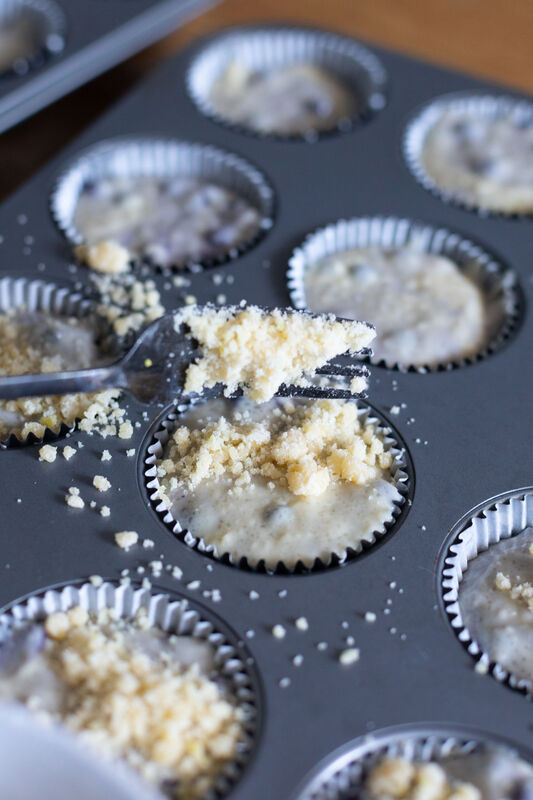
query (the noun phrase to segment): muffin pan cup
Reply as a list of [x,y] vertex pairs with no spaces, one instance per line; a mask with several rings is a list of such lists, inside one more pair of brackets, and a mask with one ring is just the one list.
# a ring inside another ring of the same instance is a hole
[[216,672],[231,698],[243,712],[242,734],[237,746],[236,758],[223,769],[205,800],[217,800],[227,794],[243,772],[253,749],[259,724],[259,698],[256,694],[257,679],[254,668],[246,660],[250,657],[228,629],[221,630],[217,619],[196,604],[190,603],[187,599],[156,592],[147,589],[105,582],[96,588],[92,583],[81,582],[49,589],[24,599],[9,607],[0,616],[0,643],[7,641],[15,626],[28,622],[40,622],[49,614],[79,606],[91,614],[106,608],[113,610],[120,618],[133,619],[140,609],[145,609],[151,624],[169,634],[192,637],[210,644],[213,649]]
[[442,597],[446,613],[457,637],[470,654],[474,657],[482,670],[488,672],[497,680],[531,697],[533,693],[533,682],[518,677],[494,660],[490,656],[473,637],[463,622],[461,610],[458,600],[461,581],[470,562],[478,555],[499,542],[520,534],[526,527],[533,527],[533,488],[506,493],[499,498],[494,498],[475,512],[466,524],[460,525],[459,532],[453,533],[445,550],[442,572]]
[[0,76],[0,133],[113,66],[161,38],[206,8],[215,4],[217,0],[125,0],[98,0],[89,3],[84,0],[3,0],[0,12],[0,19],[11,19],[22,10],[37,22],[40,44],[33,57],[19,61],[11,71],[7,71]]
[[[449,93],[495,94],[495,87],[371,46],[388,76],[387,103],[375,115],[345,134],[325,137],[315,144],[247,135],[210,119],[192,102],[186,83],[187,72],[207,46],[203,40],[160,66],[0,207],[0,252],[4,269],[16,278],[21,270],[56,286],[70,281],[80,293],[91,289],[89,269],[72,261],[72,243],[59,232],[49,213],[49,198],[59,176],[90,149],[113,139],[167,138],[209,146],[237,155],[264,175],[275,196],[275,220],[266,237],[219,268],[168,275],[146,266],[139,273],[153,278],[168,312],[187,302],[247,302],[270,307],[290,305],[286,273],[291,255],[308,234],[338,220],[385,218],[423,220],[433,230],[457,232],[458,242],[467,239],[516,276],[523,313],[504,346],[466,368],[420,373],[372,367],[368,395],[377,419],[394,424],[393,438],[407,449],[409,490],[393,532],[341,566],[288,574],[237,569],[178,541],[152,507],[146,486],[146,453],[168,412],[124,398],[120,403],[133,423],[133,436],[126,440],[74,431],[68,441],[77,452],[67,463],[60,450],[54,464],[38,462],[38,447],[10,448],[1,453],[3,476],[0,605],[12,604],[15,598],[98,573],[118,582],[123,571],[155,580],[158,591],[179,594],[213,609],[242,638],[258,666],[263,702],[261,738],[243,774],[230,793],[232,800],[289,800],[322,760],[353,739],[406,724],[429,734],[445,722],[454,736],[466,726],[506,740],[517,749],[533,749],[530,703],[522,694],[475,671],[475,659],[459,644],[443,607],[440,554],[449,534],[469,510],[510,488],[530,486],[533,448],[531,354],[533,334],[531,263],[531,221],[475,215],[426,191],[406,168],[401,141],[409,121],[430,102]],[[115,532],[137,530],[140,544],[125,552],[114,544]],[[84,509],[69,508],[64,497],[72,486],[79,487]],[[357,662],[347,666],[338,660],[351,641],[360,654]],[[102,495],[92,484],[96,473],[109,478],[112,487]],[[90,10],[114,1],[129,6],[136,0],[93,0]],[[162,561],[161,577],[153,578],[150,562]],[[294,622],[304,616],[309,627],[301,631]],[[283,638],[272,635],[277,624],[286,630]],[[112,510],[108,518],[98,513],[104,503]],[[113,458],[101,462],[104,448]],[[172,576],[174,565],[183,577]]]
[[485,746],[490,745],[510,750],[529,762],[533,762],[533,753],[523,750],[518,753],[514,744],[500,737],[489,736],[478,730],[442,725],[433,727],[412,725],[383,730],[350,743],[324,761],[301,791],[296,793],[292,800],[351,800],[362,792],[365,780],[370,770],[383,758],[402,758],[420,763],[455,755],[466,755],[477,752]]
[[185,413],[191,406],[201,403],[201,399],[194,399],[189,402],[178,405],[175,411],[168,414],[157,424],[144,458],[145,467],[144,471],[145,487],[152,508],[170,531],[185,544],[214,559],[233,566],[273,574],[303,573],[343,564],[370,548],[378,541],[399,527],[399,517],[403,519],[408,510],[406,503],[408,497],[412,498],[414,490],[414,478],[409,457],[397,434],[374,414],[374,410],[362,401],[358,401],[359,413],[358,417],[361,424],[376,426],[376,431],[382,436],[385,452],[390,452],[394,459],[390,472],[393,483],[402,497],[394,506],[391,517],[383,521],[381,526],[369,534],[360,542],[339,552],[331,552],[326,560],[316,558],[311,562],[299,559],[293,567],[280,561],[274,566],[268,565],[264,560],[252,561],[245,556],[237,560],[229,553],[222,551],[214,544],[208,543],[200,537],[196,537],[193,532],[183,528],[178,520],[159,498],[158,493],[160,487],[156,467],[173,432],[179,423],[181,414]]
[[[187,85],[190,96],[201,112],[218,123],[245,134],[282,141],[306,141],[313,142],[322,137],[349,131],[357,124],[364,121],[386,105],[386,72],[376,56],[369,50],[351,39],[311,29],[282,27],[245,27],[224,32],[216,36],[203,47],[190,66],[187,76]],[[311,131],[301,134],[286,134],[263,132],[232,121],[219,112],[210,99],[210,90],[216,80],[232,60],[241,61],[248,67],[260,71],[280,68],[300,63],[312,64],[325,70],[353,92],[358,108],[352,117],[342,119],[331,128],[321,131]]]
[[20,20],[27,20],[30,24],[35,35],[34,42],[34,49],[25,56],[16,57],[11,66],[2,71],[2,77],[10,74],[22,76],[39,67],[45,58],[61,52],[65,48],[66,19],[61,7],[52,0],[8,0],[3,2],[0,11],[0,26],[13,24]]
[[463,111],[482,118],[510,117],[522,122],[533,125],[533,103],[507,95],[497,94],[476,95],[468,93],[453,94],[437,97],[419,111],[406,126],[403,139],[403,154],[407,165],[418,182],[427,190],[433,193],[443,201],[476,213],[483,217],[496,217],[516,219],[524,219],[531,218],[533,211],[525,212],[514,212],[482,207],[464,198],[450,190],[441,188],[435,180],[427,171],[423,163],[422,155],[425,139],[430,130],[446,111]]
[[389,217],[374,217],[338,221],[308,235],[303,244],[294,251],[290,259],[287,274],[287,283],[292,304],[297,309],[306,309],[305,274],[307,268],[326,257],[352,249],[374,246],[392,249],[413,245],[417,250],[448,258],[481,290],[489,317],[495,317],[490,325],[489,336],[485,346],[476,354],[440,364],[418,366],[391,361],[370,359],[372,363],[392,369],[415,371],[421,373],[448,370],[466,366],[487,357],[503,346],[518,327],[522,311],[522,294],[515,274],[477,244],[452,231],[405,219]]
[[265,177],[253,166],[235,154],[226,152],[212,146],[161,138],[131,137],[104,141],[90,148],[68,167],[58,179],[50,200],[52,216],[60,230],[71,244],[81,244],[84,238],[74,225],[74,217],[78,199],[86,183],[111,177],[130,178],[159,178],[188,177],[211,182],[231,191],[252,205],[259,213],[260,219],[256,229],[250,237],[238,243],[219,257],[199,262],[193,261],[169,267],[153,264],[164,271],[217,266],[238,257],[255,245],[272,226],[274,211],[274,194]]
[[[6,276],[0,278],[0,313],[22,307],[29,311],[45,312],[55,316],[85,319],[90,319],[95,328],[95,335],[104,334],[104,321],[96,316],[94,303],[82,292],[76,291],[73,286],[62,286],[39,279]],[[0,440],[0,449],[48,442],[56,440],[75,430],[77,420],[70,425],[62,422],[57,430],[47,427],[43,435],[39,438],[32,432],[26,437],[21,437],[12,431],[7,438]]]

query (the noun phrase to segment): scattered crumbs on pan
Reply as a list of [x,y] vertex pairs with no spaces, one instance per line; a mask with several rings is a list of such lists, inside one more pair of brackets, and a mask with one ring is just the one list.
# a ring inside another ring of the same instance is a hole
[[295,619],[295,626],[299,631],[304,632],[308,631],[309,627],[309,624],[307,618],[303,616],[301,616]]
[[93,486],[100,492],[107,492],[111,487],[111,482],[105,477],[101,475],[95,475],[93,478]]
[[66,446],[62,448],[62,454],[65,460],[69,461],[76,453],[77,452],[75,448],[74,448],[69,445]]
[[274,638],[279,639],[283,639],[286,635],[286,630],[283,625],[279,624],[276,624],[272,627],[271,632]]
[[323,641],[320,641],[316,646],[318,651],[319,650],[321,652],[325,651],[328,647],[328,646],[327,642]]
[[39,450],[39,461],[50,463],[52,463],[56,460],[57,454],[57,447],[49,445],[43,445]]
[[253,638],[255,635],[255,631],[252,629],[248,629],[245,634],[248,639]]
[[134,456],[136,451],[135,448],[131,448],[126,451],[126,456],[128,457],[132,457]]
[[291,681],[289,677],[283,677],[279,680],[279,684],[280,688],[284,689],[289,687],[291,683]]
[[111,513],[110,507],[104,505],[104,506],[101,507],[99,512],[101,516],[105,517],[109,517]]
[[358,648],[351,647],[342,651],[339,655],[339,662],[344,666],[350,666],[354,664],[359,660],[360,656],[360,652]]
[[195,579],[191,581],[186,584],[186,588],[192,591],[196,591],[200,588],[201,584],[200,580]]
[[374,612],[370,611],[366,611],[364,615],[364,618],[367,623],[372,623],[376,622],[377,616]]
[[68,493],[65,497],[65,501],[68,506],[72,508],[80,509],[84,508],[85,504],[84,500],[81,497],[79,488],[75,487],[69,487]]
[[288,591],[285,589],[278,591],[278,596],[280,599],[284,599],[288,595]]
[[295,667],[299,667],[303,664],[304,658],[305,657],[301,654],[297,654],[293,657],[292,662]]
[[148,549],[152,548],[154,547],[154,543],[153,539],[145,538],[142,543],[143,548]]
[[117,545],[122,549],[128,551],[130,548],[138,543],[139,537],[138,533],[134,531],[124,531],[115,533],[114,538]]
[[106,449],[102,450],[101,459],[102,462],[109,461],[112,459],[111,453]]
[[396,405],[393,405],[389,410],[392,415],[398,415],[400,412],[400,406]]
[[254,590],[251,590],[248,595],[250,600],[255,600],[259,599],[260,596],[258,592]]

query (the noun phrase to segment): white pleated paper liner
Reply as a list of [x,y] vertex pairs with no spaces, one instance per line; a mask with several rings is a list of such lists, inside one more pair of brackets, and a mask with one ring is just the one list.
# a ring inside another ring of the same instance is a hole
[[[384,69],[377,57],[370,51],[355,41],[331,33],[309,29],[274,27],[253,27],[234,30],[218,35],[195,56],[187,75],[187,86],[190,96],[201,112],[215,121],[240,132],[264,138],[299,141],[314,141],[325,136],[351,130],[356,124],[365,120],[385,106],[387,77]],[[340,120],[330,131],[311,131],[306,135],[289,135],[262,133],[234,122],[219,113],[210,100],[210,91],[213,84],[230,62],[242,63],[253,70],[266,71],[300,63],[310,63],[323,69],[338,79],[353,92],[357,106],[356,116]]]
[[500,664],[493,660],[490,653],[484,651],[464,624],[458,600],[462,578],[470,562],[480,553],[501,541],[520,534],[526,528],[533,525],[533,487],[503,494],[478,508],[470,518],[451,533],[448,541],[444,547],[445,556],[442,572],[442,594],[444,607],[456,636],[470,654],[498,681],[529,696],[533,694],[532,682],[515,676]]
[[151,507],[170,532],[183,543],[200,553],[225,564],[247,570],[270,574],[305,574],[344,564],[368,550],[386,536],[396,531],[402,523],[410,508],[414,494],[414,469],[406,446],[399,435],[382,415],[364,401],[358,400],[359,419],[362,423],[376,425],[376,431],[382,438],[385,451],[391,453],[393,461],[390,471],[391,479],[402,498],[394,504],[391,517],[357,544],[338,553],[331,553],[326,562],[318,557],[313,562],[300,560],[293,566],[287,566],[280,560],[274,567],[263,560],[252,561],[244,556],[237,560],[229,553],[220,551],[215,544],[208,543],[183,527],[159,498],[158,494],[160,486],[156,466],[173,432],[180,422],[180,417],[192,406],[203,401],[197,397],[180,404],[171,412],[167,411],[158,418],[147,438],[147,449],[140,462],[143,466],[143,481]]
[[319,764],[312,774],[297,791],[291,800],[352,800],[363,797],[364,783],[371,769],[385,757],[398,757],[417,762],[426,762],[451,756],[482,752],[487,747],[504,749],[531,763],[533,755],[523,747],[501,737],[487,734],[476,729],[462,726],[414,724],[394,727],[361,737],[345,745]]
[[243,712],[242,734],[237,746],[236,758],[223,769],[205,800],[216,800],[226,795],[240,778],[252,754],[258,734],[260,709],[259,680],[248,653],[228,626],[201,606],[173,594],[154,593],[150,590],[105,582],[99,587],[81,582],[33,594],[10,606],[0,615],[0,648],[16,626],[27,621],[41,622],[49,614],[79,605],[89,612],[97,612],[104,608],[114,609],[121,618],[133,618],[140,608],[146,609],[151,624],[170,634],[193,637],[209,643],[213,649],[216,674],[231,698]]
[[413,246],[420,251],[449,258],[477,287],[482,293],[487,311],[492,317],[485,346],[477,353],[451,361],[430,365],[413,365],[370,358],[371,363],[393,369],[423,373],[445,371],[466,366],[484,359],[501,348],[516,331],[522,318],[523,304],[522,293],[515,273],[478,244],[452,231],[404,218],[378,216],[343,219],[311,233],[291,256],[287,273],[287,284],[292,305],[298,309],[308,309],[305,288],[305,272],[308,267],[326,257],[352,249],[374,246],[391,249]]
[[[83,151],[59,176],[52,191],[50,202],[52,216],[59,229],[72,245],[83,243],[83,237],[74,225],[74,216],[79,197],[86,184],[113,177],[130,178],[152,177],[166,179],[177,177],[188,177],[211,182],[231,191],[248,202],[259,212],[260,218],[257,229],[251,237],[237,244],[222,256],[200,262],[201,267],[214,267],[236,258],[255,245],[273,225],[275,200],[273,190],[262,173],[250,163],[235,154],[207,145],[157,137],[138,137],[131,136],[110,139],[98,143]],[[199,265],[195,262],[175,265],[178,269]],[[154,263],[155,268],[162,266]]]
[[25,32],[31,40],[31,47],[27,52],[15,57],[10,65],[0,65],[0,75],[6,75],[12,73],[23,76],[31,69],[39,67],[46,57],[56,54],[62,51],[65,45],[66,20],[63,11],[53,0],[2,0],[0,7],[0,30],[5,29],[5,36],[9,30],[16,32],[16,27],[19,23],[24,26]]
[[[37,279],[6,276],[0,278],[0,314],[18,308],[23,308],[28,311],[44,312],[55,316],[85,319],[90,319],[94,325],[96,337],[100,333],[107,334],[103,320],[95,316],[95,306],[93,301],[69,286],[63,286]],[[71,425],[62,423],[57,430],[46,428],[44,435],[38,438],[33,432],[23,439],[13,432],[5,439],[0,441],[0,449],[45,442],[59,438],[75,429],[76,422]]]
[[533,103],[503,95],[476,95],[461,93],[452,93],[438,98],[425,105],[416,115],[407,126],[403,138],[403,152],[406,163],[415,178],[423,187],[437,196],[443,201],[477,213],[481,216],[490,216],[517,219],[531,217],[533,209],[528,213],[508,211],[482,207],[457,193],[439,186],[435,179],[428,173],[423,163],[422,155],[426,136],[446,111],[461,111],[475,118],[483,118],[494,119],[504,117],[510,117],[525,125],[533,125]]

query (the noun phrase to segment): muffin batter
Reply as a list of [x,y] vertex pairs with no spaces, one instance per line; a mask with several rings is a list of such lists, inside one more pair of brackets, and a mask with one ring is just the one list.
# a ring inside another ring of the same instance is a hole
[[[89,323],[79,319],[53,316],[42,312],[30,312],[19,309],[0,315],[0,375],[14,375],[60,371],[86,368],[97,365],[102,360],[95,341],[95,334]],[[59,396],[20,398],[16,400],[0,401],[0,438],[5,439],[11,432],[23,439],[33,432],[37,437],[43,436],[46,428],[57,431],[62,423],[72,425],[76,418],[82,417],[97,398],[106,398],[105,406],[119,395],[117,391],[94,394],[74,394]]]
[[267,134],[290,135],[304,135],[309,132],[330,130],[341,122],[356,115],[358,108],[357,98],[336,76],[319,66],[309,63],[290,64],[264,71],[256,70],[239,61],[231,61],[220,76],[215,80],[209,94],[209,100],[216,112],[230,122],[242,125],[254,131]]
[[429,130],[425,138],[421,155],[422,165],[438,188],[453,195],[458,199],[486,210],[513,213],[527,213],[533,211],[533,119],[526,121],[516,115],[509,114],[491,115],[453,108],[443,112],[437,121]]
[[74,607],[66,612],[56,612],[47,617],[43,624],[20,623],[0,647],[0,698],[23,703],[43,721],[63,724],[106,758],[125,760],[145,778],[176,800],[189,800],[206,797],[220,771],[235,757],[242,732],[242,712],[227,695],[214,663],[215,652],[208,642],[184,636],[169,635],[152,626],[143,608],[133,620],[120,619],[108,608],[90,616],[82,607]]
[[217,399],[198,404],[179,417],[179,426],[171,437],[156,468],[160,484],[159,496],[182,526],[209,545],[214,545],[219,554],[229,553],[235,561],[245,556],[253,566],[262,560],[272,569],[280,561],[293,568],[299,560],[310,567],[317,558],[326,563],[332,553],[342,555],[348,546],[357,550],[362,541],[373,541],[373,533],[393,518],[393,509],[402,498],[391,477],[392,458],[372,423],[365,427],[359,422],[356,403],[330,400],[316,401],[277,399],[258,406],[245,399],[231,401]]
[[212,183],[188,177],[163,178],[141,177],[109,177],[85,185],[79,197],[74,216],[74,225],[89,246],[108,241],[118,243],[136,257],[144,257],[158,266],[181,266],[187,263],[219,258],[228,254],[232,249],[253,237],[260,226],[261,218],[259,211],[246,200],[230,190]]
[[374,246],[345,251],[328,256],[307,267],[304,273],[304,285],[307,307],[316,312],[331,312],[340,317],[366,320],[375,326],[377,334],[372,346],[375,361],[384,360],[389,366],[397,363],[403,366],[433,366],[474,355],[484,347],[489,335],[489,320],[481,291],[450,259],[427,253],[411,245],[392,251]]
[[427,800],[511,800],[530,797],[533,790],[533,767],[510,750],[490,745],[481,747],[472,753],[452,755],[424,763],[412,762],[404,758],[385,757],[371,770],[366,780],[363,800],[419,800],[423,797]]
[[[0,74],[13,70],[18,71],[18,66],[26,67],[26,62],[36,55],[39,46],[38,37],[38,29],[36,21],[29,12],[19,12],[8,19],[4,19],[0,24]],[[23,72],[24,68],[19,69]]]
[[491,661],[498,663],[518,678],[533,682],[533,529],[529,528],[516,536],[492,545],[469,563],[459,587],[459,604],[464,624],[468,629],[472,637],[488,655]]

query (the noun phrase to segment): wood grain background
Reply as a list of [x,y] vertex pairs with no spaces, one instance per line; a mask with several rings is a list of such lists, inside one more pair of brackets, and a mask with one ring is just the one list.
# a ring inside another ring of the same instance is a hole
[[0,173],[0,199],[4,198],[141,78],[162,59],[199,37],[231,24],[259,21],[278,21],[313,24],[357,37],[447,66],[456,68],[520,89],[533,92],[533,0],[251,0],[226,0],[158,43],[69,95],[1,136],[2,169]]

